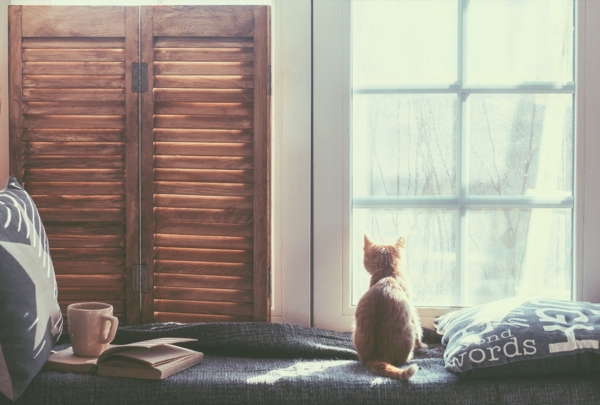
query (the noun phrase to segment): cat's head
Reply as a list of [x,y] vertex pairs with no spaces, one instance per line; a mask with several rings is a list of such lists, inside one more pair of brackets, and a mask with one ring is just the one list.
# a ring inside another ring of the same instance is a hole
[[386,245],[379,245],[372,242],[367,235],[364,235],[364,260],[363,262],[366,269],[371,275],[380,274],[386,276],[391,274],[400,270],[399,266],[401,258],[404,254],[405,242],[405,237],[400,237],[394,244]]

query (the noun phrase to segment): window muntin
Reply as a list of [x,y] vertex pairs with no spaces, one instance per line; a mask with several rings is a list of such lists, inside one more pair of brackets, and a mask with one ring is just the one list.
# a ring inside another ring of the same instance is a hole
[[[573,149],[574,84],[573,79],[574,25],[572,0],[530,1],[463,0],[434,2],[410,1],[387,1],[369,2],[354,0],[351,13],[352,51],[352,234],[352,301],[354,305],[368,286],[368,276],[362,265],[362,233],[367,233],[381,242],[391,241],[402,233],[407,237],[407,268],[413,282],[417,304],[430,306],[471,305],[508,296],[531,294],[571,298],[573,279]],[[406,23],[402,29],[393,23],[395,16]]]

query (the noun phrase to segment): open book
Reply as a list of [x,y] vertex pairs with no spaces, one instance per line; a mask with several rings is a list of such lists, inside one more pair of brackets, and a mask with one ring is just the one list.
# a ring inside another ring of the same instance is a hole
[[199,363],[203,358],[203,353],[172,345],[178,343],[196,341],[196,339],[178,338],[159,338],[123,345],[112,345],[97,358],[87,358],[76,356],[70,348],[51,354],[43,368],[48,371],[95,373],[104,376],[126,377],[159,380]]

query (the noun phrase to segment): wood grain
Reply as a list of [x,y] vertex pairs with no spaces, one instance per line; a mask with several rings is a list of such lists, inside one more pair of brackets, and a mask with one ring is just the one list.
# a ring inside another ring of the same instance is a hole
[[9,174],[14,176],[21,184],[23,180],[23,159],[22,130],[22,115],[21,111],[22,95],[22,6],[8,6],[9,44],[9,170]]
[[[155,114],[199,115],[210,116],[252,116],[254,111],[252,103],[205,103],[183,102],[163,102],[161,103],[156,103],[154,110]],[[218,132],[213,130],[207,138],[208,141],[214,141],[215,136],[219,140]],[[251,136],[251,131],[245,131],[244,134]],[[156,130],[154,136],[158,136],[160,130]],[[235,133],[234,129],[228,132]]]
[[[30,142],[114,142],[125,143],[124,131],[112,129],[88,129],[84,130],[76,129],[27,129],[23,131],[23,140]],[[96,162],[91,167],[97,167]]]
[[82,222],[77,222],[65,223],[61,221],[53,222],[49,221],[44,224],[48,235],[71,235],[75,236],[96,235],[125,235],[125,224],[121,222],[114,223]]
[[154,252],[156,260],[170,260],[193,261],[227,262],[252,263],[253,259],[252,251],[246,250],[220,249],[175,248],[155,247]]
[[38,209],[43,208],[55,208],[59,207],[65,209],[80,208],[80,209],[103,208],[124,208],[125,206],[124,196],[116,195],[93,195],[89,196],[69,195],[60,195],[56,196],[46,195],[35,195],[35,203]]
[[74,156],[90,155],[94,156],[103,155],[125,155],[125,146],[123,143],[95,142],[27,142],[25,145],[25,154],[30,155],[50,155]]
[[[124,269],[125,265],[124,260],[122,264],[116,263],[88,262],[69,262],[53,261],[55,274],[75,274],[79,275],[88,274],[114,274],[119,275],[124,274]],[[63,302],[62,296],[60,301]]]
[[52,89],[30,88],[23,88],[23,101],[46,101],[50,102],[63,101],[125,101],[125,93],[124,89]]
[[125,62],[29,62],[23,64],[23,74],[30,75],[88,75],[123,75],[125,71]]
[[71,287],[69,288],[62,288],[60,292],[61,296],[59,302],[68,301],[99,301],[103,302],[113,300],[124,300],[125,296],[124,289],[119,287],[117,288],[93,288]]
[[120,115],[101,116],[91,115],[23,115],[23,127],[28,129],[35,128],[64,128],[91,129],[100,128],[125,129],[125,117]]
[[23,49],[22,58],[23,62],[102,62],[118,62],[124,60],[124,49]]
[[63,38],[50,37],[46,38],[43,37],[39,38],[23,38],[22,44],[22,48],[35,49],[62,49],[66,48],[71,49],[102,49],[109,48],[124,49],[125,45],[124,38],[98,37],[61,37]]
[[246,303],[224,302],[194,301],[172,300],[156,300],[155,305],[155,310],[159,312],[164,312],[188,314],[202,314],[225,315],[241,315],[249,317],[253,315],[252,311],[253,305]]
[[162,194],[156,194],[154,197],[154,207],[190,208],[236,209],[253,209],[253,199],[250,195],[245,197],[239,196],[218,197],[216,196],[189,196]]
[[199,48],[195,49],[191,48],[184,49],[170,48],[155,48],[154,55],[155,61],[193,61],[216,62],[242,61],[243,62],[253,61],[254,53],[252,48],[243,48]]
[[[26,115],[78,115],[89,116],[93,115],[114,116],[119,116],[124,114],[124,103],[111,101],[107,102],[97,102],[90,101],[86,102],[29,102],[23,103],[22,109],[22,113]],[[89,129],[98,129],[93,127]],[[28,128],[24,131],[27,132]],[[106,139],[109,141],[112,139]]]
[[74,7],[68,6],[29,6],[24,8],[23,15],[23,37],[125,37],[125,7],[88,7],[78,6]]
[[105,247],[109,248],[120,247],[125,247],[125,239],[123,235],[48,235],[49,244],[54,248],[64,248],[75,247],[79,248],[88,247],[94,247],[98,248]]
[[253,143],[211,143],[189,142],[155,142],[154,147],[154,154],[159,155],[199,156],[253,156]]
[[199,223],[232,224],[247,224],[252,222],[253,213],[252,210],[239,210],[217,209],[198,209],[176,208],[155,208],[155,220],[173,223]]
[[225,237],[186,235],[157,234],[155,237],[155,247],[171,247],[194,248],[235,249],[241,249],[246,250],[254,248],[252,238],[244,237]]
[[123,195],[125,191],[124,183],[104,182],[97,182],[92,185],[90,183],[62,182],[31,182],[26,185],[26,190],[31,194],[60,195]]
[[121,169],[26,169],[24,178],[26,182],[50,182],[58,180],[62,182],[93,182],[122,181],[125,177],[125,172]]
[[153,64],[155,74],[158,75],[252,75],[254,71],[253,62],[190,62],[158,61]]
[[89,261],[110,262],[110,259],[122,260],[125,256],[125,252],[123,248],[51,248],[50,251],[53,260],[62,261],[75,261],[73,262]]
[[224,276],[179,274],[173,274],[155,273],[154,278],[155,281],[154,286],[178,287],[193,288],[208,288],[231,289],[252,290],[253,286],[252,277]]
[[125,277],[122,275],[92,275],[88,274],[80,275],[66,275],[58,274],[56,277],[58,288],[81,287],[87,287],[92,285],[96,288],[104,287],[105,288],[123,288],[125,283]]
[[254,252],[254,321],[270,321],[270,293],[271,289],[270,270],[271,246],[270,235],[270,214],[271,210],[270,197],[270,98],[268,94],[268,68],[270,64],[270,11],[268,7],[263,6],[254,8],[254,35],[255,69],[254,102],[255,108],[254,131],[254,227],[254,239],[255,243]]
[[101,168],[124,168],[125,166],[124,156],[96,156],[92,155],[85,156],[75,153],[74,156],[67,156],[63,155],[53,156],[28,156],[25,162],[25,168],[87,168],[91,166]]
[[180,36],[174,37],[163,37],[157,36],[154,41],[155,47],[158,48],[229,48],[252,47],[254,46],[252,37],[234,37],[230,38],[222,37],[184,37]]
[[110,222],[125,221],[125,210],[123,209],[71,209],[67,211],[63,208],[40,208],[39,212],[42,222],[49,221],[80,222],[88,221],[89,222]]
[[253,295],[251,290],[219,289],[197,288],[165,287],[159,286],[154,288],[154,294],[156,299],[171,299],[182,300],[209,301],[248,302],[252,302]]
[[162,88],[189,88],[222,89],[244,89],[253,88],[254,81],[252,76],[231,75],[229,76],[203,76],[181,75],[161,75],[155,77],[156,86]]
[[175,156],[157,155],[154,159],[155,168],[171,168],[194,169],[251,169],[253,166],[253,156],[247,156],[234,157],[230,156],[224,157],[202,156]]
[[153,319],[157,322],[173,322],[188,323],[211,322],[249,322],[254,319],[250,316],[222,315],[198,314],[179,313],[157,312],[153,314]]
[[209,37],[251,37],[253,33],[253,8],[246,6],[206,6],[202,7],[186,6],[164,6],[154,7],[153,22],[153,32],[155,36],[186,37],[192,36]]
[[154,177],[155,181],[171,181],[194,182],[234,183],[252,183],[254,179],[253,170],[213,170],[183,169],[167,169],[157,168],[154,172]]
[[239,263],[200,262],[168,260],[157,260],[155,263],[155,273],[162,273],[184,274],[205,275],[234,276],[248,277],[252,277],[253,271],[253,267],[251,264]]
[[187,222],[174,222],[168,219],[163,219],[162,216],[156,219],[156,233],[173,234],[204,235],[225,236],[253,236],[253,227],[251,223],[247,224],[230,224],[216,223],[194,222],[195,218],[189,218]]
[[154,128],[197,129],[249,129],[253,128],[253,118],[241,116],[213,116],[191,115],[169,115],[155,114],[154,119]]
[[169,194],[192,195],[219,196],[251,196],[253,193],[253,184],[235,183],[219,183],[197,182],[170,182],[156,181],[154,189],[157,194]]
[[183,89],[157,88],[155,91],[155,100],[159,102],[167,101],[182,102],[180,101],[201,102],[253,102],[253,89],[247,89]]
[[112,88],[116,89],[125,87],[124,78],[122,75],[39,75],[25,75],[23,78],[23,87],[51,88]]

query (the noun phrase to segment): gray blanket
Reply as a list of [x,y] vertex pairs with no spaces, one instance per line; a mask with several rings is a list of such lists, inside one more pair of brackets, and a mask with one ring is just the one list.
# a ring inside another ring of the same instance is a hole
[[[123,343],[168,336],[197,338],[198,342],[186,346],[206,353],[203,362],[161,381],[103,377],[95,375],[64,373],[41,371],[16,404],[105,404],[109,405],[130,404],[353,404],[549,404],[572,405],[600,404],[600,375],[587,375],[522,379],[463,381],[444,370],[442,360],[443,348],[434,332],[425,329],[425,340],[430,345],[428,349],[416,351],[414,361],[421,368],[409,382],[400,382],[373,375],[358,361],[352,343],[351,334],[289,325],[260,323],[176,324],[169,323],[121,327],[114,343]],[[13,404],[0,394],[0,405]],[[60,349],[68,346],[68,342],[64,340],[55,348]]]

